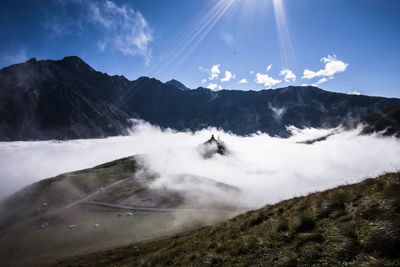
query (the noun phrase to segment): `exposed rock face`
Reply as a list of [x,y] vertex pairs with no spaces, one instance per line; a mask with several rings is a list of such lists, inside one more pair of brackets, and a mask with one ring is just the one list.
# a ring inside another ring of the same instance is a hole
[[216,140],[213,134],[210,139],[204,143],[199,147],[199,150],[202,156],[207,159],[212,157],[216,154],[223,155],[223,156],[228,154],[228,151],[225,144],[218,138],[218,140]]

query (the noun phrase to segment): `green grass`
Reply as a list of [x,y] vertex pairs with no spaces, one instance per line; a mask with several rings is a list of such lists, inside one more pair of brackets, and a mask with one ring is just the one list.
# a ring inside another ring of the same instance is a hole
[[369,179],[359,184],[343,186],[319,193],[314,193],[304,197],[295,198],[249,212],[219,224],[184,233],[158,241],[139,243],[120,248],[67,259],[59,263],[60,266],[224,266],[394,266],[400,266],[400,173],[382,175],[375,179]]

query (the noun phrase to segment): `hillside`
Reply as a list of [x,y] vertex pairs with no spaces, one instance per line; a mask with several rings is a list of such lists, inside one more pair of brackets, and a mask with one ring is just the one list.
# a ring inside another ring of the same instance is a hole
[[343,186],[330,190],[284,201],[255,211],[251,211],[222,223],[156,241],[137,243],[116,249],[66,259],[58,263],[58,266],[226,266],[337,266],[400,266],[398,254],[400,246],[400,172],[381,176],[375,179],[368,179],[358,184]]
[[0,203],[0,250],[1,266],[40,266],[59,261],[64,257],[118,247],[135,242],[152,239],[222,221],[244,211],[230,203],[219,201],[221,195],[237,198],[240,192],[237,188],[202,177],[185,174],[170,177],[171,186],[167,187],[157,182],[161,175],[150,171],[143,165],[140,155],[120,159],[88,169],[62,174],[52,178],[45,179],[24,188]]
[[289,87],[272,90],[251,91],[229,90],[213,91],[201,87],[191,90],[178,81],[174,80],[164,83],[153,78],[143,77],[131,81],[122,76],[110,76],[95,70],[78,57],[66,57],[61,60],[40,60],[32,59],[24,63],[9,66],[0,70],[0,141],[94,138],[124,134],[130,125],[129,118],[138,118],[165,128],[169,127],[178,130],[196,130],[211,126],[223,129],[241,135],[246,135],[259,131],[284,137],[289,136],[286,126],[293,125],[297,127],[335,127],[344,123],[360,119],[366,116],[400,103],[400,99],[351,95],[325,91],[315,87]]
[[380,132],[384,135],[393,135],[400,138],[400,105],[396,105],[396,106],[385,109],[380,112],[374,114],[367,117],[360,122],[365,126],[363,132],[366,133]]

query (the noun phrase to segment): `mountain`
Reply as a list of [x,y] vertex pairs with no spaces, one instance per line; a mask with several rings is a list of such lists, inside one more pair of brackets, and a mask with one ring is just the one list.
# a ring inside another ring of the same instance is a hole
[[205,159],[209,159],[213,157],[214,155],[218,154],[224,156],[226,156],[228,153],[227,147],[226,147],[225,143],[218,138],[218,141],[212,134],[211,138],[198,147],[198,149],[200,153]]
[[57,266],[202,266],[400,266],[398,254],[400,246],[400,173],[393,173],[352,185],[343,186],[330,190],[288,200],[253,211],[249,212],[213,226],[205,227],[159,240],[137,243],[111,250],[73,257],[59,262]]
[[174,79],[171,80],[166,82],[166,84],[175,86],[176,87],[179,89],[184,90],[182,91],[188,90],[192,90],[188,88],[185,85],[178,81]]
[[1,266],[43,266],[68,256],[96,251],[100,249],[112,248],[151,238],[157,238],[170,234],[175,234],[183,230],[193,229],[225,220],[244,211],[233,204],[222,200],[221,195],[231,199],[238,198],[241,191],[236,187],[205,178],[187,174],[182,174],[169,177],[169,187],[160,183],[160,175],[147,169],[141,156],[132,156],[103,164],[87,169],[66,173],[34,183],[15,193],[0,203],[0,250]]
[[32,59],[24,63],[13,65],[0,70],[0,140],[7,141],[17,140],[90,138],[123,134],[130,125],[129,118],[139,118],[164,128],[169,127],[178,130],[196,130],[211,126],[220,128],[241,135],[253,134],[259,131],[274,135],[285,137],[289,135],[286,126],[293,125],[300,128],[307,127],[334,127],[350,121],[357,120],[389,107],[400,103],[400,99],[377,97],[350,95],[325,91],[315,87],[289,87],[272,90],[250,91],[227,90],[215,91],[200,87],[193,90],[187,90],[186,86],[175,80],[163,83],[153,78],[143,77],[130,81],[122,76],[112,76],[96,71],[78,57],[66,57],[59,61],[47,60],[38,61]]
[[364,118],[361,122],[364,126],[363,132],[369,134],[367,133],[380,132],[386,135],[393,135],[400,138],[400,105],[396,105],[396,106],[385,109],[379,112]]
[[[126,82],[119,77],[106,77],[102,73],[99,78],[94,70],[77,57],[67,57],[60,61],[38,61],[32,59],[24,63],[3,68],[0,72],[0,140],[10,141],[15,140],[89,138],[116,135],[124,132],[129,125],[128,116],[106,100],[110,91],[104,88],[123,88]],[[103,89],[94,82],[88,83],[87,79],[103,84]]]

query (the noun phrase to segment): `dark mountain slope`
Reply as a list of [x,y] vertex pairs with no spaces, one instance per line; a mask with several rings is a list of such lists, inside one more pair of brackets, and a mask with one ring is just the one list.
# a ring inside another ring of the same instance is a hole
[[185,90],[190,90],[190,89],[180,82],[174,79],[171,80],[166,82],[166,84],[172,85],[178,88],[178,89]]
[[345,186],[319,193],[311,194],[305,197],[291,199],[250,212],[214,226],[210,226],[157,241],[137,243],[125,247],[72,258],[60,262],[57,266],[230,266],[400,266],[398,252],[400,248],[400,173],[385,175],[375,179],[370,179],[358,184]]
[[122,88],[122,83],[118,77],[107,78],[102,88],[88,81],[88,77],[96,76],[96,72],[77,57],[70,57],[59,61],[37,61],[33,58],[25,63],[10,66],[0,71],[0,140],[56,139],[89,138],[121,134],[128,125],[128,116],[107,101],[107,87],[114,83],[116,88]]
[[285,126],[293,125],[297,127],[335,127],[346,122],[361,118],[387,107],[400,103],[400,99],[391,99],[379,97],[359,96],[329,92],[313,87],[290,87],[272,90],[249,91],[224,90],[216,92],[203,88],[189,91],[183,91],[166,85],[156,80],[143,77],[135,82],[134,91],[121,107],[123,111],[132,116],[136,116],[152,123],[181,130],[188,129],[195,130],[210,126],[218,127],[234,133],[243,135],[262,131],[272,135],[289,136]]
[[362,120],[361,123],[363,123],[365,127],[363,132],[366,133],[381,132],[385,135],[394,135],[400,139],[400,105],[396,105],[396,106],[382,110],[382,111],[369,116]]
[[67,57],[58,61],[51,60],[37,61],[33,59],[25,63],[10,66],[0,70],[0,140],[56,139],[89,138],[122,134],[129,125],[127,118],[139,118],[160,126],[183,130],[187,129],[196,130],[211,126],[217,127],[241,135],[251,134],[260,131],[272,135],[289,136],[285,126],[293,125],[297,127],[335,127],[341,124],[359,119],[383,109],[400,103],[400,99],[350,95],[330,92],[314,87],[290,87],[272,90],[251,91],[224,90],[216,92],[201,87],[190,91],[182,84],[175,80],[163,83],[153,78],[142,77],[132,82],[121,76],[111,76],[94,70],[78,57]]

